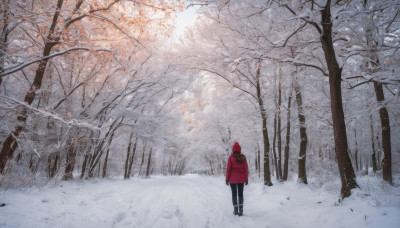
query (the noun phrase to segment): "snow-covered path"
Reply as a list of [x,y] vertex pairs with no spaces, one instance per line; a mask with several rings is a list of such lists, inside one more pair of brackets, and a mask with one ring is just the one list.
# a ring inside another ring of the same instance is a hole
[[[240,217],[232,215],[230,188],[225,185],[223,177],[205,177],[194,175],[188,175],[179,177],[152,177],[148,179],[91,181],[79,182],[62,182],[56,187],[35,188],[19,190],[11,190],[0,192],[0,203],[6,203],[5,207],[0,207],[0,227],[97,227],[161,227],[165,228],[176,227],[188,228],[193,227],[264,227],[353,227],[400,227],[400,192],[398,187],[389,189],[387,193],[370,191],[367,197],[363,191],[356,192],[354,197],[348,199],[341,205],[336,204],[338,196],[327,186],[320,188],[299,185],[293,182],[278,184],[265,190],[261,183],[251,183],[245,187],[244,197],[245,201],[244,216]],[[379,193],[380,197],[373,195]]]

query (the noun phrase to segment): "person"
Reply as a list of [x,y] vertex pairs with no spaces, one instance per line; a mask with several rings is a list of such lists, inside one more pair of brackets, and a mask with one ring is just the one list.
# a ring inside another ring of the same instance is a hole
[[230,185],[232,194],[232,199],[234,210],[233,214],[241,216],[243,215],[243,201],[244,203],[243,193],[244,185],[248,185],[248,166],[245,155],[241,154],[241,147],[238,142],[235,142],[232,148],[232,153],[228,159],[226,173],[226,185]]

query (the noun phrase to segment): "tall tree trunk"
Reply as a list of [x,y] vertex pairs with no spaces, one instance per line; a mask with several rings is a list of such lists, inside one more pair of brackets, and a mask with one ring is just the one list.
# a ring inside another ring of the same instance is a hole
[[257,174],[258,170],[258,162],[257,151],[255,151],[255,171]]
[[377,169],[376,152],[374,140],[375,139],[374,134],[375,136],[374,131],[372,119],[372,114],[369,115],[370,119],[371,135],[371,139],[372,153],[371,160],[372,162],[373,172],[376,173]]
[[[391,184],[392,184],[392,178],[391,155],[391,141],[389,117],[388,112],[386,108],[382,103],[384,102],[384,94],[382,84],[374,80],[374,87],[376,98],[378,102],[381,106],[379,110],[379,114],[381,122],[382,134],[382,146],[384,157],[383,155],[382,163],[383,179]],[[371,52],[371,56],[368,57],[375,61],[371,61],[371,65],[378,68],[380,64],[378,56],[376,52],[378,40],[374,38],[380,35],[378,34],[374,34],[377,30],[372,19],[374,15],[372,15],[369,23],[367,28],[365,29],[366,33],[366,37],[367,45],[372,47],[373,52]],[[368,1],[364,0],[364,8],[367,8]]]
[[[4,71],[5,55],[7,52],[9,29],[9,20],[10,16],[9,12],[10,8],[10,4],[9,0],[2,0],[0,9],[3,11],[3,18],[2,24],[3,26],[1,35],[0,40],[0,74]],[[0,77],[0,87],[2,83],[2,77]]]
[[65,180],[72,180],[73,178],[73,173],[75,165],[76,159],[76,153],[78,145],[77,135],[75,132],[71,132],[69,137],[67,141],[68,149],[67,148],[66,162],[66,166],[64,175],[62,179]]
[[383,179],[391,184],[392,184],[392,178],[391,155],[391,141],[389,117],[388,112],[385,106],[381,105],[384,100],[384,94],[382,86],[382,84],[377,82],[374,82],[374,87],[377,101],[379,102],[381,106],[379,110],[380,120],[381,120],[382,138],[382,146],[383,152],[382,167]]
[[290,90],[289,94],[287,112],[287,124],[286,135],[286,139],[284,151],[284,163],[283,176],[283,180],[286,181],[288,176],[288,169],[289,155],[290,137],[290,118],[291,112],[290,114],[291,104],[292,94],[292,90]]
[[91,159],[92,155],[88,153],[87,152],[84,156],[84,160],[82,166],[80,178],[81,178],[82,180],[85,175],[87,169],[87,165],[91,162]]
[[260,147],[258,143],[257,157],[259,170],[258,168],[259,179],[261,174],[260,157]]
[[357,138],[356,129],[354,130],[355,136],[355,152],[354,157],[355,161],[356,171],[359,171],[358,158],[358,147]]
[[127,154],[125,162],[125,166],[124,179],[128,179],[129,178],[128,174],[128,170],[130,157],[131,146],[132,142],[133,132],[131,132],[130,136],[127,150]]
[[282,151],[281,128],[281,87],[281,83],[280,72],[278,71],[278,112],[278,122],[277,129],[276,134],[277,132],[278,154],[278,166],[279,178],[281,181],[282,177]]
[[137,144],[137,139],[136,137],[135,142],[133,147],[132,154],[131,153],[129,161],[128,174],[128,178],[130,178],[132,170],[132,167],[133,163],[136,150]]
[[59,161],[60,157],[58,152],[52,152],[48,157],[48,165],[46,170],[49,178],[53,178],[58,170],[59,166]]
[[377,166],[378,170],[381,170],[381,147],[378,135],[376,135],[376,139],[378,151],[377,156],[378,157],[377,160]]
[[261,65],[257,70],[256,77],[256,81],[257,97],[259,105],[260,112],[262,120],[263,143],[264,155],[264,185],[271,186],[273,185],[271,181],[270,164],[269,154],[270,152],[270,146],[268,137],[267,124],[267,116],[266,111],[263,104],[263,99],[261,94],[260,79],[260,71]]
[[321,42],[329,73],[330,96],[331,102],[331,108],[333,124],[336,157],[338,162],[338,166],[342,184],[341,191],[341,195],[342,199],[351,195],[351,189],[358,187],[355,174],[348,151],[348,145],[346,131],[346,126],[344,118],[341,89],[341,80],[342,68],[339,67],[336,57],[332,37],[332,28],[331,5],[331,0],[328,0],[323,10],[321,10],[321,17],[322,33],[320,37]]
[[273,142],[272,150],[273,154],[273,161],[276,174],[276,179],[280,180],[278,166],[278,162],[276,150],[276,143],[277,127],[277,115],[275,112],[274,117],[274,126],[273,133],[274,131]]
[[112,141],[113,140],[114,132],[113,132],[110,137],[109,143],[107,149],[106,155],[103,166],[102,178],[105,178],[107,170],[107,166],[108,162],[109,152]]
[[300,132],[300,149],[298,159],[298,181],[302,183],[307,184],[306,165],[306,157],[307,143],[308,141],[306,132],[305,121],[305,117],[303,109],[301,92],[299,86],[296,81],[295,89],[297,106],[298,106],[298,113]]
[[143,149],[141,162],[138,175],[139,177],[141,174],[141,172],[144,161],[145,149],[147,148],[144,147]]
[[146,173],[146,177],[148,177],[150,173],[149,174],[150,169],[151,161],[152,148],[151,147],[149,154],[147,166]]
[[[11,157],[18,145],[18,144],[16,139],[23,129],[23,125],[25,124],[27,117],[27,111],[25,107],[21,114],[17,118],[20,125],[16,127],[16,129],[10,133],[6,140],[4,141],[2,149],[0,153],[0,173],[2,173],[6,163],[9,157]],[[43,78],[45,71],[47,65],[48,59],[39,62],[39,65],[36,71],[35,77],[33,83],[27,92],[24,101],[29,105],[32,103],[36,95],[36,91],[40,89],[42,84]],[[58,18],[60,14],[62,5],[63,5],[63,0],[58,0],[57,5],[49,31],[44,47],[43,53],[43,57],[49,56],[51,50],[55,44],[53,41],[54,37],[54,33]]]

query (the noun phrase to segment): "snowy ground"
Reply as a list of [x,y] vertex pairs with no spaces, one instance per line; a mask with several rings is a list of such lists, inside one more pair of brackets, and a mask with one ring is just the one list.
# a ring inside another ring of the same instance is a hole
[[165,228],[176,227],[188,228],[193,227],[230,227],[275,227],[325,227],[349,227],[353,228],[362,227],[400,227],[400,188],[383,185],[377,178],[367,176],[358,180],[362,188],[354,192],[352,197],[345,200],[343,204],[338,204],[338,183],[334,182],[318,187],[312,183],[306,186],[297,184],[293,182],[283,183],[276,183],[273,187],[265,188],[259,183],[251,183],[245,187],[245,201],[244,216],[240,217],[232,215],[230,188],[225,185],[223,177],[206,177],[194,175],[188,175],[179,177],[152,177],[148,179],[120,180],[109,180],[66,182],[62,182],[55,186],[49,186],[41,188],[15,189],[0,192],[0,203],[6,203],[5,207],[0,207],[0,227],[83,227],[87,228],[92,227],[161,227]]

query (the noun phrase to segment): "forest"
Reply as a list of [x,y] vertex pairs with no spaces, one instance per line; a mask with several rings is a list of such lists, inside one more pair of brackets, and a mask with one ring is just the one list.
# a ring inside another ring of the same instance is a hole
[[[393,0],[0,0],[0,227],[359,227],[397,227],[400,222],[400,37],[400,1]],[[245,211],[242,217],[231,217],[230,190],[224,184],[228,160],[235,142],[239,142],[248,164],[249,185],[245,187]]]
[[[353,190],[360,188],[358,179],[368,176],[385,186],[391,186],[398,190],[400,174],[400,22],[400,2],[396,0],[200,0],[194,1],[172,0],[1,0],[0,33],[0,191],[46,185],[50,183],[105,181],[115,178],[140,180],[152,176],[180,176],[186,174],[225,176],[227,161],[234,142],[239,141],[248,162],[250,179],[267,189],[288,181],[306,185],[310,183],[322,185],[338,179],[340,186],[335,191],[341,201],[351,197]],[[197,19],[180,36],[174,32],[180,13],[191,10]]]

